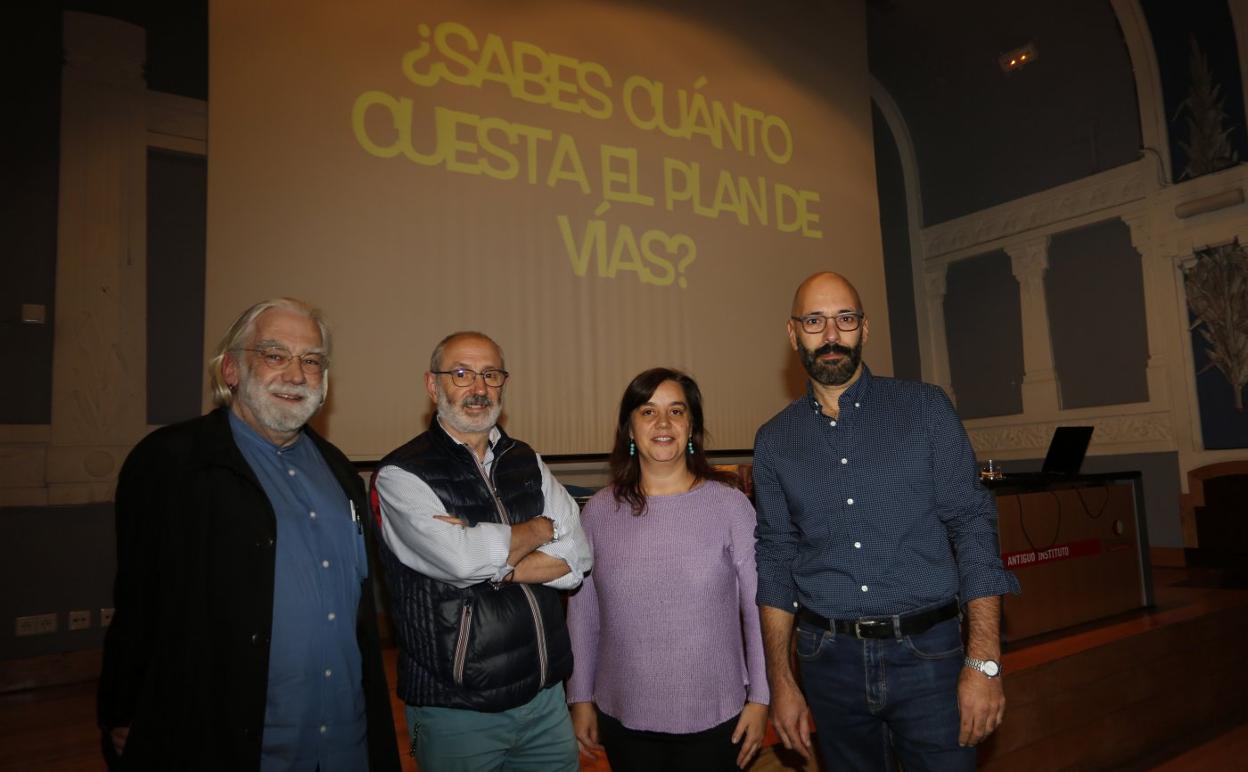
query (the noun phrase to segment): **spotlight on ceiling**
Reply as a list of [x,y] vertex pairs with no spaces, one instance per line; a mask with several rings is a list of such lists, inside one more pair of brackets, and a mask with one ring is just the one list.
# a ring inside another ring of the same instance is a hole
[[1033,43],[1028,43],[1019,48],[999,56],[998,61],[1003,73],[1010,74],[1038,59],[1038,52]]

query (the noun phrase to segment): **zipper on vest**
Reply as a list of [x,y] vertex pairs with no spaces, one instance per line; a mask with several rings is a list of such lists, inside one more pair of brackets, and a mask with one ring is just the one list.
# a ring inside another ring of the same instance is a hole
[[475,453],[470,452],[477,467],[478,472],[486,483],[489,492],[495,505],[496,514],[500,523],[505,524],[510,524],[510,519],[506,509],[496,491],[494,476],[494,472],[501,457],[506,451],[504,447],[495,457],[489,474],[487,475],[481,463],[476,457]]
[[[532,590],[525,584],[518,584],[530,608],[534,623],[539,662],[539,671],[540,677],[539,688],[546,685],[548,666],[548,658],[547,643],[545,639],[544,621]],[[494,473],[497,468],[502,455],[506,452],[507,448],[503,448],[495,457],[488,476],[479,461],[477,461],[475,453],[471,454],[477,465],[477,469],[482,476],[493,499],[499,520],[502,524],[510,524],[510,518],[505,507],[498,496],[495,484]]]
[[463,674],[466,658],[472,619],[472,603],[470,599],[465,601],[460,618],[458,630],[458,638],[454,654],[453,669],[453,680],[457,686],[463,686]]
[[544,688],[547,679],[548,661],[548,654],[545,640],[543,619],[535,597],[528,585],[522,583],[520,586],[530,607],[532,613],[534,617],[537,633],[536,637],[539,662],[539,671],[540,675],[539,688]]

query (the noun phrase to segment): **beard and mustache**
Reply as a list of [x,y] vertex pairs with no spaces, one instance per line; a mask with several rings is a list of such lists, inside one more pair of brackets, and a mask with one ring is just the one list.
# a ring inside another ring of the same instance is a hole
[[[306,384],[296,384],[273,382],[267,385],[254,376],[250,366],[245,359],[239,358],[240,382],[238,398],[251,414],[267,429],[273,432],[284,434],[298,432],[323,405],[327,391],[327,377],[323,376],[319,387],[313,387]],[[267,396],[274,394],[291,395],[303,398],[287,402]]]
[[[840,386],[850,381],[856,372],[860,363],[863,342],[861,337],[853,347],[827,342],[815,349],[807,349],[799,339],[797,343],[800,358],[804,368],[812,379],[825,386]],[[835,362],[826,362],[819,359],[831,353],[837,353],[842,355],[841,359]]]
[[[460,433],[475,434],[486,432],[495,426],[501,413],[502,407],[501,393],[497,401],[492,400],[485,394],[469,394],[458,403],[454,403],[440,385],[436,388],[437,402],[437,415],[444,422]],[[490,409],[485,413],[475,417],[465,413],[463,408],[480,407]]]

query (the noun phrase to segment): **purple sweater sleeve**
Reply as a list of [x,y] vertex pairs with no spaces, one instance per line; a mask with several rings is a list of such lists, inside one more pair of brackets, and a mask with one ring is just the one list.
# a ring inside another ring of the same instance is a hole
[[749,678],[747,701],[760,704],[769,704],[769,689],[766,674],[761,629],[760,610],[756,602],[758,577],[755,559],[755,536],[756,514],[748,501],[743,495],[740,500],[742,505],[733,515],[731,530],[733,557],[737,573],[747,673]]
[[[569,597],[567,619],[573,654],[574,670],[566,686],[568,703],[593,701],[597,654],[600,628],[598,603],[592,571],[584,577],[581,587]],[[594,542],[593,527],[596,513],[601,509],[601,498],[593,498],[585,507],[581,517],[583,530],[592,551]]]

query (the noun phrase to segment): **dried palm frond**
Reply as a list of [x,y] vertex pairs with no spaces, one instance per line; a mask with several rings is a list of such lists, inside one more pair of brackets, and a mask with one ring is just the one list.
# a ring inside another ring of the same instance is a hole
[[1198,329],[1205,342],[1210,367],[1217,367],[1232,387],[1235,410],[1244,411],[1243,391],[1248,381],[1248,251],[1236,239],[1233,243],[1194,250],[1195,261],[1183,274],[1188,307],[1195,320],[1191,328]]
[[1179,140],[1179,144],[1186,156],[1186,163],[1180,179],[1196,177],[1235,165],[1238,161],[1237,153],[1232,147],[1228,137],[1236,127],[1224,127],[1228,117],[1223,108],[1225,101],[1210,69],[1207,57],[1200,48],[1193,33],[1190,37],[1191,54],[1189,63],[1190,81],[1188,96],[1179,106],[1175,119],[1187,113],[1188,141]]

